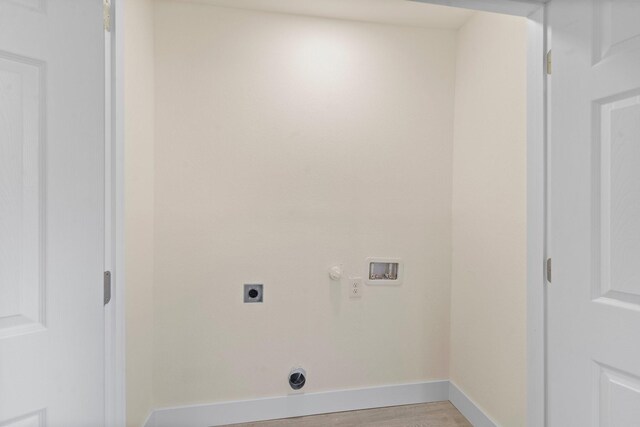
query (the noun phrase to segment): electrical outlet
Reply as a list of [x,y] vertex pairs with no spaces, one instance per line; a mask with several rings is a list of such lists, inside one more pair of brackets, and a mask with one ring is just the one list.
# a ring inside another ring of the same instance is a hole
[[363,287],[363,279],[359,277],[349,278],[349,297],[352,298],[358,298],[362,297]]
[[244,303],[263,303],[263,284],[244,284]]

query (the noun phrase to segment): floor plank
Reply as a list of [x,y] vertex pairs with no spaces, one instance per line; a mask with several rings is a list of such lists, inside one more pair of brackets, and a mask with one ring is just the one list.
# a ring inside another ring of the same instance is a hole
[[449,401],[432,403],[400,406],[345,412],[269,421],[239,424],[232,425],[236,427],[276,427],[284,426],[307,427],[322,427],[326,426],[347,427],[363,426],[386,427],[473,427],[464,417]]

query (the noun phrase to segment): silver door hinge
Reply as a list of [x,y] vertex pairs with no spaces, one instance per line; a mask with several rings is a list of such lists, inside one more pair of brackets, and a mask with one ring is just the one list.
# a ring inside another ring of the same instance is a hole
[[546,59],[545,64],[546,62],[546,71],[547,75],[551,75],[552,73],[552,52],[553,51],[549,50],[546,55]]
[[551,258],[547,258],[546,263],[546,278],[547,282],[551,283],[552,279],[552,260]]
[[104,273],[103,288],[103,299],[104,305],[106,305],[110,302],[111,298],[111,272],[109,271],[105,271]]
[[103,18],[104,30],[108,32],[112,31],[111,30],[111,0],[103,0]]

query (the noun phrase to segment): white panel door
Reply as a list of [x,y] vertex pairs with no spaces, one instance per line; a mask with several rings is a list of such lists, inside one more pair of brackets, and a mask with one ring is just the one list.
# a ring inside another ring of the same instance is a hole
[[548,425],[552,427],[640,427],[640,0],[552,0],[549,5],[549,16],[553,39],[553,73],[551,77],[551,132],[549,154],[549,217],[550,223],[549,250],[553,260],[552,282],[548,286]]
[[0,0],[0,427],[26,426],[92,427],[104,425],[104,314],[102,290],[104,251],[104,40],[101,0]]

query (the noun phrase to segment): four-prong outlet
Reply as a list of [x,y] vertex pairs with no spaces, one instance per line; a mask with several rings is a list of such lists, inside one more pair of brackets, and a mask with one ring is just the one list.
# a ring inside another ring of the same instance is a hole
[[263,284],[244,284],[244,303],[262,303],[264,298],[263,293]]

